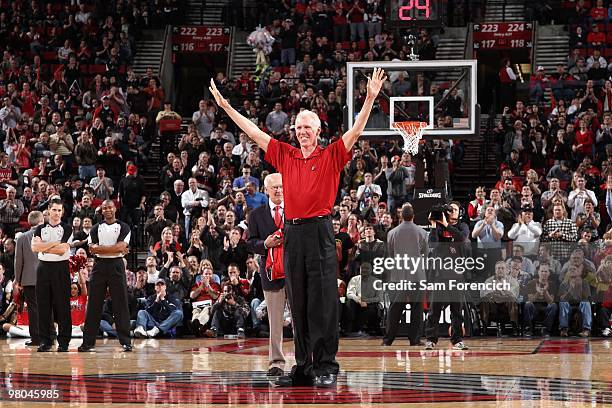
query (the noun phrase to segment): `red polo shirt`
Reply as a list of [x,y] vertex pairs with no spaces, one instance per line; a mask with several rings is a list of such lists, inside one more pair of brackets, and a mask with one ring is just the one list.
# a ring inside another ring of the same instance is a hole
[[300,149],[274,139],[270,140],[264,159],[271,164],[282,174],[285,206],[285,219],[306,218],[330,214],[337,194],[340,177],[339,176],[344,166],[351,158],[351,153],[347,151],[342,138],[325,148],[318,146],[308,158],[304,158]]

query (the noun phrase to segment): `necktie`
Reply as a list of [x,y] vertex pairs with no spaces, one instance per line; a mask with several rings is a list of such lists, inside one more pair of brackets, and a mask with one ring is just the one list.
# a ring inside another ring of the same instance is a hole
[[282,228],[283,221],[280,210],[281,210],[281,206],[278,205],[274,207],[274,222],[278,229]]

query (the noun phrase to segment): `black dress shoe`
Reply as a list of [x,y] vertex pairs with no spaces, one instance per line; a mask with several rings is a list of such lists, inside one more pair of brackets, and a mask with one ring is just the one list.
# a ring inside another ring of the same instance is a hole
[[392,343],[387,341],[383,340],[381,344],[381,346],[387,347],[392,346]]
[[53,349],[52,348],[50,345],[46,344],[42,344],[38,346],[37,351],[38,352],[49,352]]
[[58,346],[57,348],[57,352],[68,352],[68,346]]
[[122,346],[123,352],[132,352],[133,350],[133,346],[129,344],[125,344],[123,345]]
[[281,387],[304,386],[314,386],[314,379],[310,377],[293,375],[283,375],[278,378],[274,381],[274,385]]
[[38,347],[40,344],[40,342],[32,341],[34,340],[30,340],[25,343],[26,348],[27,347]]
[[314,381],[314,385],[317,387],[332,387],[336,385],[337,379],[337,375],[335,374],[327,374],[325,375],[317,376]]
[[87,345],[83,344],[77,348],[78,352],[95,352],[95,347],[91,345]]
[[284,372],[281,368],[277,367],[271,367],[267,372],[267,376],[274,377],[278,377],[283,376]]

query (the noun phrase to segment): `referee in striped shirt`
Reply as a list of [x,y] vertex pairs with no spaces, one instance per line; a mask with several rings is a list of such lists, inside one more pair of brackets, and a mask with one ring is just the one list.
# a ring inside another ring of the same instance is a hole
[[36,296],[39,313],[39,327],[40,343],[37,352],[50,352],[52,343],[50,329],[52,322],[52,312],[58,324],[58,352],[67,352],[72,330],[70,310],[70,294],[71,284],[69,267],[70,245],[72,241],[72,227],[60,221],[64,209],[62,201],[59,197],[54,197],[49,201],[48,208],[49,216],[47,222],[36,227],[31,245],[32,251],[38,253],[39,262],[37,267]]
[[118,338],[125,352],[131,352],[132,348],[130,336],[130,317],[129,313],[126,275],[123,257],[127,252],[131,234],[130,227],[125,223],[116,219],[116,208],[113,200],[105,200],[101,206],[101,211],[105,221],[92,226],[88,240],[90,252],[96,257],[89,284],[89,296],[87,305],[83,340],[82,345],[78,347],[78,352],[90,352],[95,351],[95,342],[99,329],[105,295],[108,287],[112,300],[113,310]]

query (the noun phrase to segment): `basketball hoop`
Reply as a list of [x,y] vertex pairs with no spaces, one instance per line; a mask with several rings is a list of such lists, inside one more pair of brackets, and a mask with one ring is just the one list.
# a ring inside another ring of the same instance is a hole
[[428,126],[428,122],[412,121],[404,121],[402,122],[393,122],[392,127],[400,133],[404,141],[403,150],[414,155],[418,153],[419,143],[423,142],[422,137],[425,130]]

